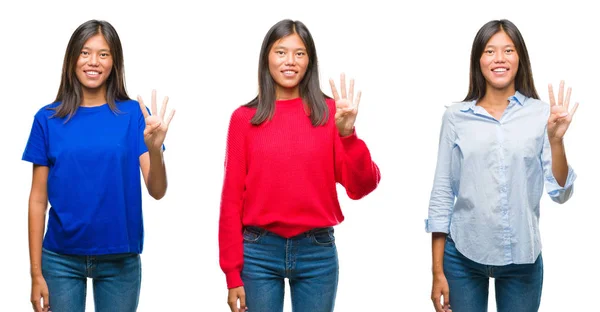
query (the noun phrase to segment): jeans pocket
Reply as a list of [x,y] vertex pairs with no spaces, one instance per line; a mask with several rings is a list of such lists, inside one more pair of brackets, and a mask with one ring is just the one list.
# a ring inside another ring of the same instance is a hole
[[335,243],[334,229],[331,227],[327,228],[325,228],[314,230],[311,234],[312,241],[315,245],[322,246],[333,246]]
[[243,231],[243,238],[244,242],[254,243],[257,242],[264,232],[265,230],[255,227],[245,227]]

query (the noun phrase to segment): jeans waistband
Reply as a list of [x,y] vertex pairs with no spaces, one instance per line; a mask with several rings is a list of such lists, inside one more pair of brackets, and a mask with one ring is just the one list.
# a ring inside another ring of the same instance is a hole
[[[292,239],[296,239],[306,237],[308,237],[315,234],[328,232],[330,231],[334,231],[333,227],[321,227],[319,228],[314,228],[305,232],[299,234],[289,238]],[[245,226],[244,229],[260,235],[272,235],[281,237],[280,235],[276,234],[265,229],[260,227],[254,226]]]

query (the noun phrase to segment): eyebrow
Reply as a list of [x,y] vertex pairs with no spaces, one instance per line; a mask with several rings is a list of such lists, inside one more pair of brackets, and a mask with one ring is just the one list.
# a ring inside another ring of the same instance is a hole
[[[279,45],[280,46],[276,46],[272,49],[275,50],[282,49],[288,51],[286,50],[290,50],[289,48],[285,46]],[[304,48],[298,48],[293,51],[297,52],[300,51],[304,52],[308,51]]]
[[[110,49],[101,49],[98,51],[103,52],[110,52]],[[84,46],[82,49],[94,50],[92,48]]]
[[[498,46],[494,45],[487,45],[484,47],[489,48],[495,48]],[[513,44],[510,44],[502,46],[503,47],[513,47],[514,49],[515,45]]]

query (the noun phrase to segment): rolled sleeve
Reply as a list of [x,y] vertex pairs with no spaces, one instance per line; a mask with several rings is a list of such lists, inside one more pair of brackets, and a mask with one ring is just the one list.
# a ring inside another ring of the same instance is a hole
[[449,232],[450,224],[449,219],[431,219],[431,218],[425,220],[425,231],[428,233],[439,232],[448,234]]
[[554,176],[552,169],[552,156],[550,144],[547,135],[544,135],[544,140],[541,159],[544,177],[544,185],[548,194],[554,202],[561,204],[565,203],[572,195],[574,182],[577,176],[571,166],[567,164],[568,170],[567,178],[564,186],[559,185]]
[[564,186],[560,186],[556,180],[552,173],[546,175],[545,184],[546,189],[548,194],[553,201],[561,204],[566,202],[572,195],[574,186],[574,182],[577,176],[574,171],[570,165],[568,165],[568,173],[566,181]]

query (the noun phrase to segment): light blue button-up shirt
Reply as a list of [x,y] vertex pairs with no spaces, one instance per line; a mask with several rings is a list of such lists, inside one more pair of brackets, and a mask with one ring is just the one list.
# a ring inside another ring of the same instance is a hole
[[426,231],[449,233],[459,251],[468,258],[481,264],[492,265],[534,263],[542,249],[539,229],[540,203],[544,185],[551,199],[558,203],[565,203],[571,196],[576,175],[569,165],[566,184],[562,188],[553,177],[551,152],[547,132],[547,123],[550,112],[549,104],[525,96],[516,91],[499,121],[482,108],[476,105],[476,101],[456,103],[448,107],[443,117],[435,176],[430,200]]

